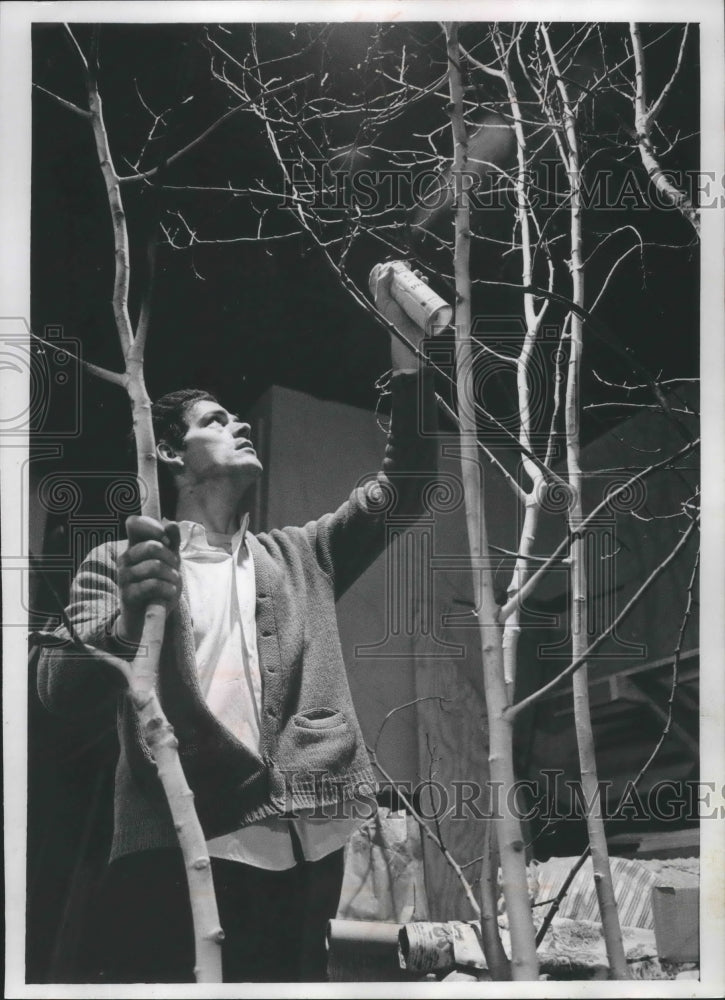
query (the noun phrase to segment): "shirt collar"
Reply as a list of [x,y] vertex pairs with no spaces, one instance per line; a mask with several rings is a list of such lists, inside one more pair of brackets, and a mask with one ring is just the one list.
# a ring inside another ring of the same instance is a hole
[[180,535],[180,544],[179,551],[183,552],[191,546],[205,548],[226,548],[225,542],[230,545],[231,551],[235,551],[239,546],[245,542],[249,521],[249,514],[247,511],[242,518],[239,527],[233,535],[227,535],[208,533],[202,524],[189,520],[178,520]]

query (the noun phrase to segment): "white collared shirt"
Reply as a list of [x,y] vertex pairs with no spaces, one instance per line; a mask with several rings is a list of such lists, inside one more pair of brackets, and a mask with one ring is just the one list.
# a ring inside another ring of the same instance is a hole
[[[256,589],[254,564],[251,552],[245,541],[248,516],[244,517],[239,530],[232,536],[209,533],[201,524],[180,520],[180,551],[193,625],[197,668],[201,690],[210,709],[223,725],[256,754],[260,754],[260,723],[263,693],[256,639]],[[316,861],[342,846],[361,821],[347,820],[285,820],[273,817],[207,842],[210,855],[270,870],[286,870],[296,864],[289,825],[293,823],[306,860]]]
[[248,546],[242,543],[247,519],[233,536],[208,533],[202,525],[188,521],[180,521],[180,549],[192,618],[199,683],[206,702],[216,717],[242,742],[259,755],[262,687],[256,644],[255,605],[256,595],[254,563]]

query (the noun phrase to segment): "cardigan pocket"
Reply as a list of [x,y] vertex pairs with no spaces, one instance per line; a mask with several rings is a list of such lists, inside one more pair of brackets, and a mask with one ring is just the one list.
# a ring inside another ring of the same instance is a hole
[[299,713],[293,716],[293,724],[300,729],[307,730],[326,730],[336,728],[347,724],[345,718],[340,712],[327,708],[317,708],[305,712]]
[[357,743],[356,728],[343,713],[335,709],[322,707],[299,712],[292,716],[282,731],[279,744],[278,763],[282,770],[291,768],[301,773],[314,770],[322,770],[336,775],[347,768],[354,756]]

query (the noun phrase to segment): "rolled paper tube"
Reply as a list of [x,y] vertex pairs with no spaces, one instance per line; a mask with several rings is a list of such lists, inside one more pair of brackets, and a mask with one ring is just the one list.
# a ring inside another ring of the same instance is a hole
[[333,919],[328,922],[327,939],[328,949],[356,949],[362,947],[380,952],[396,951],[402,924],[372,921],[364,921]]
[[327,969],[330,982],[362,982],[407,981],[413,978],[401,970],[398,955],[399,934],[403,925],[395,923],[333,919],[329,922],[327,934],[328,962]]
[[386,268],[392,267],[394,273],[390,290],[391,296],[410,318],[414,322],[425,331],[427,336],[434,336],[450,325],[453,314],[452,307],[415,274],[404,261],[394,261],[375,265],[369,275],[369,286],[373,296],[377,282]]

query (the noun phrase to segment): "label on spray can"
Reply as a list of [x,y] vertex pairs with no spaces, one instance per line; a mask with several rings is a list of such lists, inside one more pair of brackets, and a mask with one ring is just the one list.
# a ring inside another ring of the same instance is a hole
[[373,266],[369,278],[369,287],[374,297],[377,282],[387,268],[392,268],[393,274],[390,290],[391,296],[410,318],[414,322],[425,331],[427,336],[434,336],[450,325],[453,315],[452,307],[415,274],[405,261],[393,261]]

